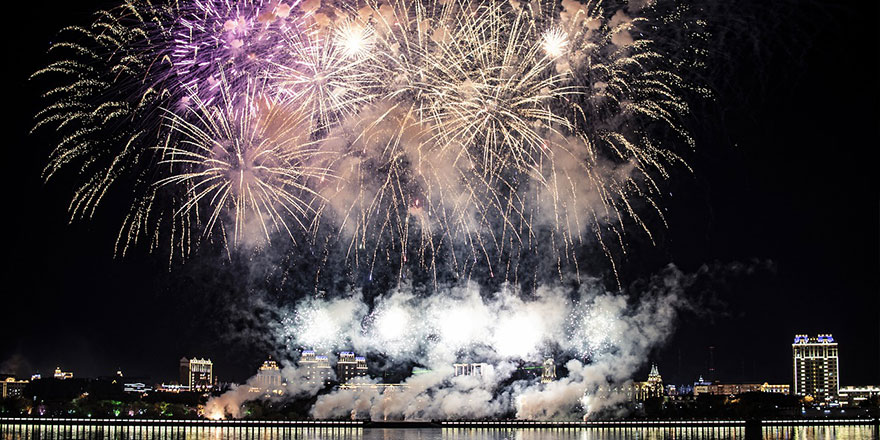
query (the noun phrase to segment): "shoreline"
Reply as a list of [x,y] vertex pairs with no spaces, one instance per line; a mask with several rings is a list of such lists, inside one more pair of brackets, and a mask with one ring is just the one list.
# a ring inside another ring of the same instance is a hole
[[367,429],[446,429],[469,428],[496,429],[524,428],[549,429],[658,428],[693,427],[744,427],[757,425],[779,427],[792,426],[872,425],[878,427],[878,418],[827,419],[711,420],[653,420],[581,421],[349,421],[327,420],[255,420],[153,419],[65,418],[44,418],[14,417],[12,418],[0,418],[0,424],[29,425],[83,425],[106,426],[159,426],[182,427],[257,427]]

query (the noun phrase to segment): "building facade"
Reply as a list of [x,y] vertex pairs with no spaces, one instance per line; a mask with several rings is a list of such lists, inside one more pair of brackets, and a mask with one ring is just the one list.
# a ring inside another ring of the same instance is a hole
[[790,384],[769,384],[765,382],[761,387],[761,392],[781,394],[788,395],[790,394]]
[[873,399],[880,399],[880,387],[868,385],[863,386],[851,386],[841,387],[839,390],[839,399],[841,404],[852,407],[859,406]]
[[457,364],[453,364],[454,372],[454,376],[482,376],[486,373],[488,368],[488,364],[484,363],[459,363]]
[[312,350],[303,350],[300,359],[299,366],[305,369],[306,382],[309,384],[316,384],[327,385],[333,376],[333,371],[330,365],[328,357],[323,355],[318,355]]
[[15,397],[21,397],[24,389],[28,384],[30,382],[26,380],[17,380],[13,377],[8,377],[0,383],[0,397],[4,398]]
[[259,367],[257,374],[251,387],[249,392],[261,393],[269,395],[283,395],[285,384],[282,377],[280,369],[276,361],[270,358]]
[[72,379],[73,377],[73,373],[71,372],[66,372],[61,370],[60,366],[57,366],[54,372],[54,378],[57,379],[61,380]]
[[827,405],[837,402],[839,389],[839,376],[838,345],[831,334],[820,334],[813,339],[802,333],[795,336],[792,346],[793,364],[793,378],[794,394],[801,396],[812,398],[814,403],[821,405]]
[[180,364],[181,385],[187,386],[189,391],[200,392],[208,391],[212,389],[214,384],[213,365],[211,359],[205,359],[191,358],[193,359],[181,358]]
[[361,356],[357,356],[352,352],[341,352],[338,359],[336,369],[337,380],[341,383],[348,383],[352,378],[366,376],[368,370],[365,357]]
[[656,365],[652,363],[652,367],[649,373],[647,381],[641,382],[633,382],[631,396],[637,401],[644,401],[650,398],[659,397],[663,397],[665,393],[665,389],[663,385],[662,378]]
[[710,388],[713,384],[711,382],[704,380],[703,376],[701,375],[698,380],[699,381],[694,382],[692,389],[693,396],[697,396],[701,394],[709,394]]

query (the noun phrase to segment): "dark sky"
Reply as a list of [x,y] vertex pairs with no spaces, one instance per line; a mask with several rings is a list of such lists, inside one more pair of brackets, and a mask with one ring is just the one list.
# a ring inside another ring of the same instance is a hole
[[[731,16],[711,17],[716,30],[705,81],[717,93],[712,101],[695,103],[691,124],[698,146],[687,158],[695,173],[679,173],[671,180],[670,196],[664,201],[670,229],[660,232],[657,246],[646,246],[634,239],[635,254],[622,263],[623,284],[648,276],[671,262],[689,274],[704,266],[727,274],[736,263],[751,271],[731,275],[712,289],[712,303],[701,313],[685,313],[671,341],[651,355],[668,381],[687,382],[707,372],[708,346],[713,346],[718,380],[790,382],[790,344],[794,333],[833,333],[840,344],[841,385],[880,384],[880,234],[877,157],[880,122],[878,111],[878,12],[876,2],[773,2],[735,1],[727,8]],[[43,185],[39,175],[52,144],[46,136],[28,135],[40,90],[26,78],[47,61],[45,51],[58,28],[68,24],[86,23],[97,6],[75,1],[56,7],[44,2],[23,2],[7,36],[5,64],[7,114],[3,119],[7,156],[4,183],[8,198],[2,216],[8,236],[3,312],[0,322],[0,369],[48,373],[58,364],[82,377],[109,374],[121,367],[127,375],[148,375],[157,380],[175,378],[177,358],[194,355],[211,357],[222,380],[244,380],[270,349],[263,344],[232,337],[222,324],[227,292],[193,293],[210,271],[190,265],[169,271],[166,262],[139,254],[127,259],[112,258],[117,223],[101,212],[93,221],[68,224],[66,210],[70,187],[61,179]]]

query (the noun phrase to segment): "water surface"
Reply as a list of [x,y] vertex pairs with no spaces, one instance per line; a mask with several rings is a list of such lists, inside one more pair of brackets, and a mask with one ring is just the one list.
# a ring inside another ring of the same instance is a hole
[[[610,440],[614,439],[663,440],[745,439],[745,429],[741,427],[600,428],[426,428],[418,429],[299,427],[135,426],[99,426],[75,424],[57,425],[25,424],[2,424],[0,428],[0,439],[5,440]],[[791,427],[763,427],[763,439],[796,440],[858,440],[875,438],[873,426],[831,426]]]

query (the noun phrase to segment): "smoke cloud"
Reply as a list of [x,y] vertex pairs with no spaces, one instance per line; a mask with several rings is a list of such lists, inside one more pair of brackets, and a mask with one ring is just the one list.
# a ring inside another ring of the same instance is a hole
[[316,395],[322,387],[322,383],[309,383],[306,369],[298,366],[289,366],[281,369],[282,384],[280,388],[283,394],[267,393],[262,388],[257,376],[251,377],[246,383],[234,386],[233,388],[219,396],[210,398],[206,404],[205,409],[205,416],[212,419],[219,419],[227,417],[239,418],[243,416],[242,407],[247,402],[260,399],[272,399],[277,400],[307,397]]
[[[573,287],[560,284],[542,286],[528,293],[508,284],[491,291],[475,282],[454,283],[427,295],[406,284],[370,300],[357,289],[337,298],[309,297],[279,312],[282,317],[271,331],[273,337],[285,343],[290,354],[306,348],[334,357],[336,352],[352,350],[368,357],[372,371],[403,371],[404,379],[390,387],[378,378],[355,378],[359,386],[343,387],[322,395],[317,386],[306,387],[305,371],[300,367],[285,367],[286,398],[319,395],[309,414],[318,419],[350,418],[380,420],[442,420],[495,418],[499,417],[532,420],[567,420],[602,416],[620,412],[627,395],[615,392],[632,381],[633,375],[650,361],[650,354],[671,336],[681,312],[699,312],[701,300],[691,290],[704,294],[707,286],[697,280],[720,279],[717,272],[740,273],[743,265],[734,264],[729,267],[703,268],[693,274],[685,274],[672,264],[654,276],[619,292],[606,289],[595,279]],[[248,390],[257,383],[253,380],[209,402],[210,413],[240,417],[242,403],[265,396]],[[560,367],[559,378],[546,384],[524,376],[521,367],[538,365],[549,357]],[[454,363],[485,363],[482,375],[455,376]]]

